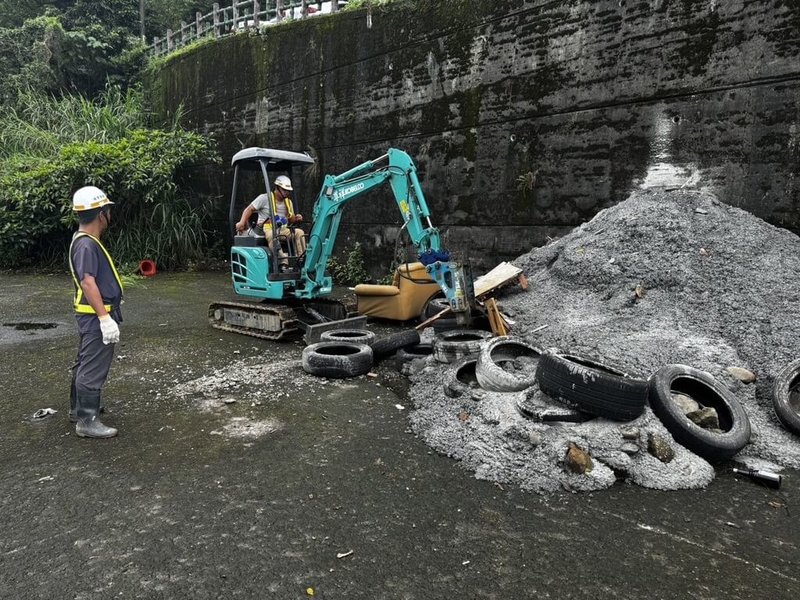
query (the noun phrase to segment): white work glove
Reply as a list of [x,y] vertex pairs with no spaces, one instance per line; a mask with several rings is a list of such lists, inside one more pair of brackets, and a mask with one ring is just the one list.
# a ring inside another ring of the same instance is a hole
[[108,315],[98,317],[103,338],[103,343],[106,345],[119,342],[120,336],[120,332],[118,324]]

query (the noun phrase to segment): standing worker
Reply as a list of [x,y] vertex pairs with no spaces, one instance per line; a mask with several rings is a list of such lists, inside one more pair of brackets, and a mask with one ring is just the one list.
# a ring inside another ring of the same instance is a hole
[[85,186],[73,195],[73,207],[79,222],[79,229],[73,237],[69,252],[69,261],[75,290],[74,305],[80,340],[77,358],[72,373],[70,420],[76,423],[76,434],[81,437],[109,438],[117,435],[117,429],[105,426],[99,419],[101,408],[101,389],[106,380],[113,358],[114,348],[120,337],[119,323],[122,319],[120,308],[123,292],[122,283],[110,255],[99,240],[110,224],[113,204],[102,190],[92,186]]
[[[302,214],[295,214],[291,198],[291,193],[293,189],[290,178],[284,175],[275,178],[275,185],[271,194],[261,194],[249,205],[245,208],[239,221],[235,226],[237,232],[242,233],[246,230],[248,221],[254,212],[258,213],[255,233],[266,237],[267,247],[272,249],[273,233],[273,225],[270,219],[270,202],[273,217],[280,218],[290,225],[298,226],[303,220]],[[284,226],[280,226],[278,235],[294,242],[296,256],[302,256],[306,249],[305,235],[302,229],[296,227],[292,230]],[[278,254],[282,268],[286,268],[288,261],[285,253],[279,246]]]

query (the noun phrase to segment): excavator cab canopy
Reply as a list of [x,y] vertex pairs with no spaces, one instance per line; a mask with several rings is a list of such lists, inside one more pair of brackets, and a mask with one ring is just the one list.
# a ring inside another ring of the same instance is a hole
[[310,156],[306,153],[302,153],[266,148],[252,147],[241,150],[234,155],[231,162],[232,167],[240,166],[240,168],[247,169],[259,170],[261,160],[266,161],[268,170],[289,170],[292,166],[309,165],[316,163],[315,159]]
[[[260,194],[271,192],[272,182],[277,175],[286,175],[291,179],[293,187],[292,200],[296,211],[301,213],[301,205],[299,201],[302,196],[302,169],[315,164],[316,160],[306,153],[256,147],[251,147],[239,151],[232,157],[231,166],[235,169],[229,211],[229,230],[234,234],[234,226],[245,207]],[[241,244],[253,242],[244,238],[234,237],[234,244]]]

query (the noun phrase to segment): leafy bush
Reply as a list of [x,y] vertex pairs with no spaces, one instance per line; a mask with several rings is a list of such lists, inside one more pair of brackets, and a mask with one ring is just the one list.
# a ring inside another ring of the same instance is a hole
[[176,181],[177,174],[182,167],[216,160],[208,140],[199,135],[178,129],[156,130],[143,128],[145,117],[135,94],[112,88],[96,104],[79,97],[69,97],[59,100],[28,92],[30,104],[24,111],[0,110],[0,267],[13,267],[36,262],[63,260],[75,222],[71,209],[71,194],[82,185],[95,185],[104,190],[115,203],[112,228],[109,232],[109,244],[116,259],[121,262],[152,258],[164,269],[180,266],[203,255],[205,248],[205,211],[191,206],[181,194]]
[[344,263],[340,262],[333,258],[329,259],[328,264],[328,269],[335,283],[339,285],[353,286],[367,281],[369,277],[365,265],[363,251],[361,245],[357,242],[347,256]]

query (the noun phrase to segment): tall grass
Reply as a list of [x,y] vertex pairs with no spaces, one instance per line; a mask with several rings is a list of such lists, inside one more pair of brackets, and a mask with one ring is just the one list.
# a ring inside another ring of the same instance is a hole
[[[0,108],[0,161],[19,154],[34,157],[47,157],[55,155],[63,145],[83,142],[110,143],[124,138],[131,130],[148,128],[152,116],[144,109],[140,93],[130,87],[126,92],[117,86],[107,86],[104,92],[94,101],[80,95],[66,95],[59,97],[44,94],[28,89],[20,92],[15,106]],[[166,128],[173,130],[178,129],[183,113],[180,107]]]
[[[144,110],[140,93],[109,86],[97,100],[89,100],[79,95],[51,96],[28,90],[20,93],[15,107],[0,107],[0,217],[0,251],[8,255],[0,263],[11,266],[40,262],[61,262],[70,233],[70,197],[75,188],[87,184],[99,185],[117,201],[114,211],[114,225],[108,235],[109,244],[119,262],[137,262],[145,257],[155,260],[161,268],[176,268],[203,257],[206,251],[208,207],[191,206],[178,183],[177,171],[190,165],[217,160],[209,140],[180,129],[181,112],[173,116],[173,120],[160,130],[148,128],[151,116]],[[37,214],[38,228],[31,228],[30,217]]]

